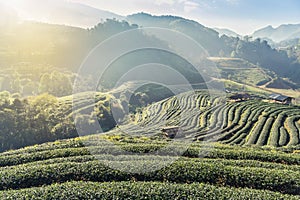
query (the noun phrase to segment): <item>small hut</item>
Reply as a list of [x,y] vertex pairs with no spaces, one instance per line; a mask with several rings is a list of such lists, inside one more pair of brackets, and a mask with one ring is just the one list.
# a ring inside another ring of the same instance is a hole
[[161,128],[161,130],[164,134],[165,136],[169,138],[174,139],[179,131],[180,131],[180,127],[178,126],[168,126],[170,127],[165,127]]
[[251,99],[251,96],[247,93],[239,93],[229,96],[229,100],[238,102],[241,101],[245,101]]
[[292,102],[294,98],[292,97],[287,96],[279,94],[273,93],[275,94],[271,94],[269,97],[269,98],[271,102],[283,104],[288,105],[292,104]]

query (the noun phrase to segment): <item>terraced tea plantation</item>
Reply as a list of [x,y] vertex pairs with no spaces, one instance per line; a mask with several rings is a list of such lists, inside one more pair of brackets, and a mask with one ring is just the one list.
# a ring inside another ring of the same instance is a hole
[[[300,165],[299,126],[300,112],[299,107],[272,104],[258,100],[252,100],[241,102],[230,102],[216,94],[209,95],[205,90],[191,93],[186,93],[152,104],[135,115],[131,122],[118,126],[110,132],[48,143],[6,152],[0,154],[0,199],[124,199],[300,199]],[[78,98],[74,111],[85,112],[94,107],[84,98]],[[161,131],[162,127],[176,126],[180,128],[174,140],[163,136]],[[99,101],[107,99],[99,96]]]
[[292,146],[300,144],[300,108],[296,106],[290,106],[266,102],[259,100],[250,100],[242,102],[226,102],[226,99],[200,91],[192,93],[185,93],[151,105],[136,115],[135,123],[122,127],[123,131],[133,134],[139,134],[142,127],[144,133],[152,134],[159,133],[160,127],[171,126],[179,126],[182,132],[178,137],[194,137],[198,140],[205,141],[219,141],[226,144],[251,145],[263,146],[265,145],[277,147],[286,146]]
[[[79,139],[65,140],[7,152],[0,154],[0,172],[1,176],[0,189],[0,199],[7,199],[300,199],[300,156],[295,149],[291,148],[278,149],[250,148],[217,144],[203,144],[199,142],[193,143],[181,157],[177,157],[173,163],[155,171],[151,171],[151,166],[155,166],[175,157],[177,155],[158,155],[154,152],[168,145],[169,141],[142,137],[132,137],[116,135],[86,137]],[[145,169],[146,173],[125,172],[138,167]],[[93,141],[93,145],[84,148],[87,141]],[[107,141],[113,142],[119,149],[114,148],[113,145],[108,145]],[[117,170],[116,167],[123,167],[124,170]],[[178,142],[178,147],[186,145]],[[126,150],[127,153],[123,153],[119,150]],[[139,153],[134,155],[130,153]]]

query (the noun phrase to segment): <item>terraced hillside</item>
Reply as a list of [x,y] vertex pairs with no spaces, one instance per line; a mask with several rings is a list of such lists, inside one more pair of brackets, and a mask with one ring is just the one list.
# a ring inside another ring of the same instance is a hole
[[[173,157],[148,153],[169,145],[167,140],[154,140],[144,137],[103,136],[99,135],[45,144],[7,152],[0,154],[0,173],[1,177],[0,188],[0,199],[102,199],[242,199],[299,199],[300,191],[300,154],[292,154],[293,149],[285,149],[288,153],[280,151],[272,151],[265,149],[252,148],[215,144],[213,146],[197,142],[191,145],[181,158],[157,171],[151,171],[141,174],[132,172],[128,173],[109,167],[107,163],[129,169],[137,166],[148,169]],[[113,142],[121,149],[126,150],[130,153],[124,154],[103,141],[108,140]],[[83,144],[90,140],[94,140],[93,146],[85,148]],[[203,158],[199,158],[200,153],[206,151],[210,153],[203,154]],[[89,154],[91,149],[97,149],[93,155]],[[130,152],[139,153],[139,155],[131,155]],[[178,142],[178,147],[186,145]]]
[[274,74],[275,73],[268,70],[264,69],[257,65],[255,65],[245,60],[238,58],[232,58],[214,57],[210,57],[209,60],[211,60],[216,65],[220,72],[221,78],[225,79],[248,85],[254,86],[258,86],[263,85],[269,82],[273,79]]
[[123,132],[134,134],[139,134],[142,128],[144,134],[155,134],[159,133],[161,128],[167,126],[179,126],[181,130],[179,137],[194,137],[198,140],[213,141],[219,141],[226,144],[251,145],[263,146],[267,145],[276,147],[300,145],[300,108],[296,106],[290,106],[270,103],[255,99],[242,102],[229,102],[219,96],[211,97],[205,92],[198,91],[194,93],[187,93],[179,95],[151,105],[146,108],[135,116],[135,122],[122,127]]
[[[216,93],[211,95],[205,91],[195,91],[197,92],[184,93],[153,104],[147,107],[135,115],[134,121],[126,125],[119,126],[117,130],[130,135],[157,135],[161,133],[161,128],[171,126],[179,126],[181,130],[179,137],[183,136],[187,138],[208,141],[218,141],[227,144],[250,145],[264,146],[265,145],[277,147],[286,146],[294,146],[300,144],[300,108],[297,106],[289,106],[265,102],[261,100],[254,99],[242,102],[232,102]],[[78,96],[74,102],[73,114],[77,112],[90,114],[94,109],[95,104],[104,105],[109,108],[112,105],[106,105],[113,99],[117,100],[112,96],[103,95],[97,94],[95,102],[90,101],[83,93],[82,96]],[[72,99],[66,98],[59,99],[66,104],[72,104]],[[112,113],[108,113],[110,118],[114,117]],[[117,120],[112,118],[110,121]]]
[[[300,199],[300,181],[299,126],[300,113],[298,107],[266,103],[258,100],[252,100],[241,102],[229,102],[218,93],[208,94],[205,90],[181,94],[151,105],[135,115],[134,121],[125,125],[120,125],[109,133],[86,136],[79,138],[58,141],[5,152],[0,154],[0,199],[114,199],[294,199]],[[88,112],[94,108],[94,102],[89,102],[85,94],[76,97],[73,112]],[[175,139],[161,138],[161,128],[166,126],[180,126],[180,130]],[[96,99],[99,105],[105,104],[115,97],[97,94]],[[60,98],[60,101],[71,105],[71,98]],[[185,137],[188,140],[177,140]],[[252,144],[257,145],[248,147]]]

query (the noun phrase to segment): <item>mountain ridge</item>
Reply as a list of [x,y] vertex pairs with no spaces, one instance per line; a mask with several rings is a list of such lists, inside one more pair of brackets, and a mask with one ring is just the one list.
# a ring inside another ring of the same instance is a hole
[[239,34],[229,29],[225,28],[216,28],[216,27],[212,29],[216,30],[219,34],[219,36],[226,35],[230,37],[235,37],[242,38],[242,35]]
[[255,31],[252,35],[252,37],[257,38],[268,38],[272,40],[277,43],[281,42],[285,40],[289,40],[297,38],[300,38],[300,24],[281,24],[281,25],[275,28],[274,27],[270,25]]

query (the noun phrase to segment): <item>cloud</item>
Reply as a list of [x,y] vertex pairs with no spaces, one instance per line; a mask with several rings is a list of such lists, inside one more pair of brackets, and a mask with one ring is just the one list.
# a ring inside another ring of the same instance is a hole
[[161,5],[166,4],[171,6],[175,4],[177,1],[178,0],[155,0],[154,3],[155,4],[160,6]]
[[154,3],[156,6],[160,6],[168,8],[173,7],[173,9],[176,8],[179,10],[183,10],[186,13],[188,13],[198,8],[199,8],[200,4],[192,0],[155,0]]
[[190,12],[199,8],[200,5],[198,3],[191,1],[184,1],[183,5],[184,3],[184,12]]
[[226,0],[226,2],[230,4],[235,5],[239,4],[239,1],[241,0]]

